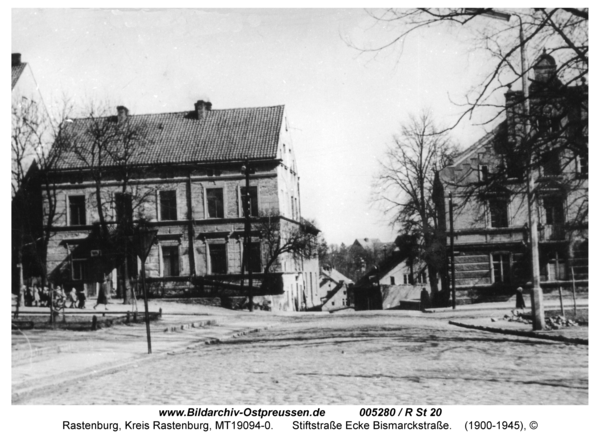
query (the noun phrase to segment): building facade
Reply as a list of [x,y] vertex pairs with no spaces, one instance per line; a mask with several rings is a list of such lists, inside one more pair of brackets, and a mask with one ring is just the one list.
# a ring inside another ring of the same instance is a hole
[[[105,248],[98,238],[105,231],[117,237],[124,218],[129,217],[134,225],[140,219],[147,220],[157,231],[157,242],[151,247],[146,264],[147,278],[155,294],[192,293],[208,296],[241,296],[240,282],[248,284],[249,272],[241,273],[245,224],[243,202],[248,204],[251,225],[247,268],[252,273],[254,300],[273,309],[298,310],[313,306],[318,299],[318,262],[315,258],[303,258],[291,253],[283,253],[276,258],[266,276],[264,270],[269,261],[269,246],[261,229],[265,223],[275,224],[282,241],[303,226],[300,199],[300,181],[283,106],[216,110],[210,102],[198,101],[192,111],[145,115],[130,115],[126,107],[118,107],[118,115],[70,120],[65,145],[53,146],[60,157],[51,173],[55,181],[57,214],[47,255],[48,274],[54,281],[86,289],[89,295],[94,295],[99,283],[107,275],[118,293],[126,288],[125,278],[136,277],[141,268],[139,259],[125,254],[122,248]],[[250,164],[248,190],[242,167]],[[270,279],[265,288],[265,276]]]
[[[539,258],[542,288],[546,294],[562,286],[587,290],[588,272],[588,228],[587,217],[588,195],[587,116],[587,88],[585,84],[567,86],[557,79],[555,63],[551,56],[543,54],[533,67],[534,77],[530,84],[529,112],[525,114],[523,92],[509,90],[506,94],[506,120],[456,158],[452,164],[440,172],[446,206],[452,193],[455,207],[453,216],[455,264],[455,281],[458,297],[477,298],[513,294],[517,287],[531,285],[530,233],[529,222],[527,172],[531,172],[533,181],[534,211],[538,216]],[[446,231],[450,230],[449,209],[445,209]],[[529,124],[529,138],[523,137],[525,123]]]

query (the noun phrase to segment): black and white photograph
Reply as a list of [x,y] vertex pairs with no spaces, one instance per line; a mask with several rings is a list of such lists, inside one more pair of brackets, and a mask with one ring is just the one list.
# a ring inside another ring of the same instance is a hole
[[[554,417],[536,419],[520,409],[494,419],[491,406],[590,407],[589,300],[588,8],[367,8],[340,4],[338,8],[55,8],[11,8],[11,404],[43,412],[47,406],[122,406],[123,413],[138,406],[185,407],[185,412],[146,410],[137,427],[84,411],[76,420],[61,408],[52,431],[186,429],[210,433],[241,419],[277,433],[318,429],[340,422],[341,429],[409,430],[408,421],[423,421],[423,429],[514,430],[551,434],[550,421],[567,428]],[[204,407],[280,407],[273,417],[204,418]],[[491,415],[454,424],[438,407],[471,406]],[[314,411],[354,406],[343,420]]]

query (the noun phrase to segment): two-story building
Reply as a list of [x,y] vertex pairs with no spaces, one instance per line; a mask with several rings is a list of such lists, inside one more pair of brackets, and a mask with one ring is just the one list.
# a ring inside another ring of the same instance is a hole
[[[54,281],[86,289],[89,295],[94,295],[101,277],[109,275],[116,291],[124,290],[127,273],[135,277],[141,268],[139,259],[102,254],[123,251],[104,247],[96,241],[101,227],[116,231],[123,216],[148,220],[158,230],[157,241],[151,248],[146,264],[147,277],[154,291],[163,294],[183,289],[207,296],[241,296],[240,284],[243,278],[247,285],[248,269],[253,277],[254,293],[259,293],[270,246],[260,228],[265,220],[276,223],[282,240],[302,225],[299,177],[292,143],[283,106],[253,108],[213,109],[211,102],[197,101],[193,110],[174,113],[133,115],[124,107],[118,107],[118,115],[69,120],[65,130],[66,146],[55,144],[55,153],[61,155],[51,172],[55,182],[57,211],[62,213],[52,227],[54,233],[48,247],[47,263],[49,275]],[[271,309],[301,310],[319,303],[318,278],[318,262],[316,258],[302,258],[290,252],[281,254],[271,268],[269,287],[257,301],[269,302]],[[242,259],[245,222],[243,202],[248,202],[251,226],[247,270],[242,276]],[[251,167],[248,191],[242,167],[247,160]]]
[[[533,68],[534,76],[530,88],[530,114],[524,113],[524,100],[522,91],[509,90],[506,94],[506,119],[488,134],[468,148],[439,174],[444,186],[446,204],[451,193],[455,206],[453,221],[455,261],[455,282],[458,296],[475,298],[513,293],[518,286],[527,286],[531,279],[530,233],[538,233],[541,281],[544,292],[554,291],[558,286],[571,287],[573,280],[580,288],[587,289],[588,271],[588,243],[587,206],[588,202],[587,127],[587,86],[583,84],[567,86],[557,79],[555,60],[545,53],[538,59]],[[534,181],[535,211],[539,219],[538,232],[529,229],[527,184],[528,172],[532,172]],[[523,140],[525,116],[530,127],[530,137]],[[450,218],[446,209],[446,230],[450,229]],[[526,140],[531,156],[522,146]]]

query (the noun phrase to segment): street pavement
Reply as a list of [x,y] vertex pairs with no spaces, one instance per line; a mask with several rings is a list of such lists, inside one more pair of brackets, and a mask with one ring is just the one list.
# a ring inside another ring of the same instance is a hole
[[[253,313],[164,301],[151,304],[163,308],[163,320],[152,323],[153,355],[145,354],[145,325],[117,326],[94,332],[48,331],[13,333],[13,404],[389,404],[588,404],[588,346],[478,331],[450,325],[450,319],[465,322],[498,319],[510,312],[511,303],[473,305],[427,313],[412,311],[386,311],[323,313],[273,313],[258,311]],[[56,347],[26,360],[14,361],[15,353],[23,348],[26,334],[33,349]],[[172,332],[165,329],[202,321],[212,324]],[[574,328],[580,338],[588,330]]]

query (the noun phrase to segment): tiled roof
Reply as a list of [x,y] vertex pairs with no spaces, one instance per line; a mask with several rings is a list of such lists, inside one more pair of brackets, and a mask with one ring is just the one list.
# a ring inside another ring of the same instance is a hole
[[12,83],[11,90],[14,89],[14,88],[18,81],[27,64],[25,63],[21,63],[21,64],[14,66],[12,66],[12,75],[11,73],[12,79]]
[[[245,108],[207,111],[205,117],[199,120],[194,112],[167,113],[142,115],[128,115],[132,124],[144,127],[146,142],[142,152],[134,155],[129,164],[134,165],[196,163],[204,163],[238,160],[243,160],[246,156],[250,159],[265,159],[276,158],[280,132],[283,122],[284,106]],[[79,151],[88,151],[91,140],[88,130],[94,120],[87,118],[74,120],[69,125],[69,133],[76,138]],[[79,154],[73,151],[63,151],[60,159],[55,169],[78,169],[86,166]],[[113,116],[99,120],[105,123],[117,123],[117,117]],[[104,160],[104,166],[111,166],[116,164],[110,160]]]

